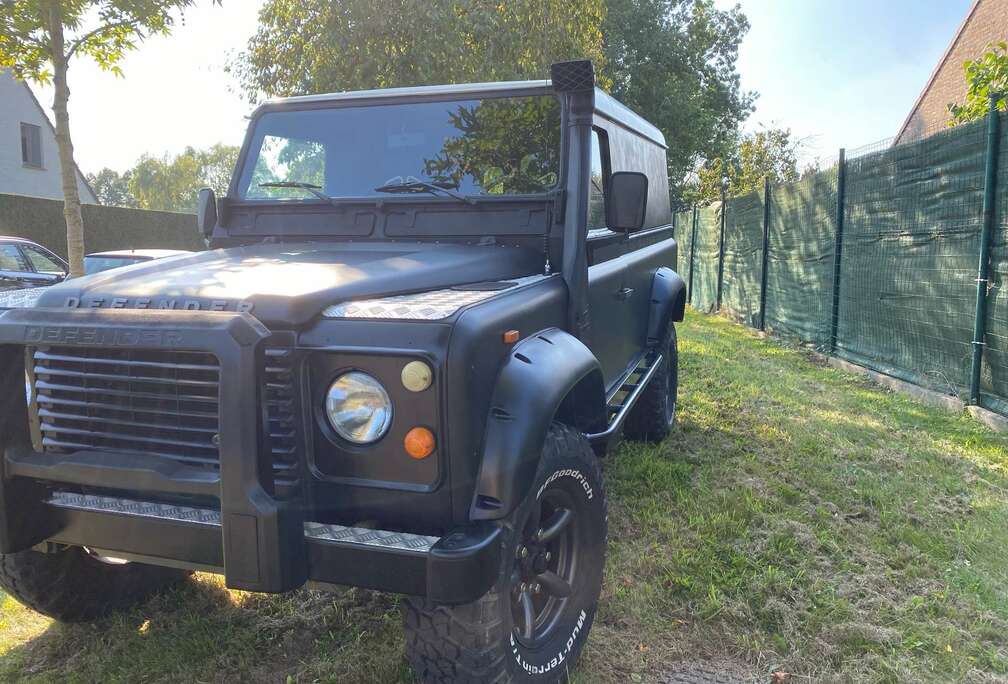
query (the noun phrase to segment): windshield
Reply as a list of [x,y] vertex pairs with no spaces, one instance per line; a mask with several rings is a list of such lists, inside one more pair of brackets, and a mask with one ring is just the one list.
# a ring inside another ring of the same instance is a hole
[[541,193],[557,185],[560,160],[560,109],[558,99],[549,95],[445,102],[428,102],[345,107],[266,113],[258,119],[237,188],[240,199],[271,200],[318,200],[306,187],[262,187],[266,184],[289,183],[309,184],[325,195],[334,198],[387,196],[390,187],[418,181],[456,190],[465,195],[507,195]]
[[84,266],[85,274],[88,275],[108,270],[149,260],[149,259],[141,257],[121,257],[99,256],[86,256],[84,260]]

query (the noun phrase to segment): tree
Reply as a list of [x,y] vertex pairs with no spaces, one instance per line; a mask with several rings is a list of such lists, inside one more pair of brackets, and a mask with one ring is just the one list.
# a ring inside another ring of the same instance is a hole
[[188,147],[178,156],[166,155],[162,157],[143,156],[128,174],[128,193],[135,199],[137,207],[144,209],[185,212],[195,212],[198,189],[211,186],[218,195],[225,195],[238,155],[239,148],[218,144],[204,151]]
[[612,94],[659,127],[665,134],[668,145],[668,168],[673,202],[681,201],[688,179],[703,162],[728,156],[738,141],[738,128],[752,111],[755,94],[742,91],[736,67],[739,46],[749,27],[748,21],[738,6],[725,12],[715,8],[712,0],[609,0],[603,29],[606,70],[612,81]]
[[130,170],[120,174],[111,168],[104,168],[96,174],[88,174],[87,178],[89,183],[94,190],[98,200],[102,205],[124,207],[137,207],[137,201],[128,188],[131,175]]
[[987,50],[978,60],[968,60],[963,64],[967,86],[966,100],[964,104],[951,103],[946,106],[950,118],[947,125],[954,126],[983,118],[989,113],[991,95],[1000,95],[998,102],[998,110],[1005,111],[1008,107],[1008,43],[1001,41],[988,46]]
[[122,76],[119,64],[127,51],[134,50],[147,35],[169,33],[174,21],[171,11],[192,5],[195,0],[4,0],[0,17],[0,67],[7,67],[19,80],[29,80],[54,86],[53,108],[64,198],[64,213],[67,229],[67,248],[72,276],[83,275],[84,235],[68,109],[69,96],[68,71],[71,61],[78,56],[90,57],[103,69]]
[[288,95],[423,84],[546,78],[550,63],[567,59],[591,58],[600,66],[604,61],[601,45],[601,27],[604,16],[603,0],[511,0],[494,4],[480,0],[390,0],[378,4],[368,0],[268,0],[260,12],[258,29],[245,50],[228,66],[236,73],[249,100]]
[[741,137],[736,147],[729,155],[712,160],[704,164],[697,173],[698,179],[696,186],[687,192],[686,199],[700,203],[720,200],[722,186],[727,179],[726,194],[729,198],[763,190],[765,178],[776,184],[796,182],[800,176],[797,164],[800,142],[793,137],[789,129],[768,128]]

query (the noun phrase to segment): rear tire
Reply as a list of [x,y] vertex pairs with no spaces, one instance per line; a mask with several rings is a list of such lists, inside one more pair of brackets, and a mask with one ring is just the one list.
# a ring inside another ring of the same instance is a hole
[[70,547],[54,553],[43,553],[31,550],[12,554],[0,554],[0,587],[24,605],[38,612],[62,622],[79,622],[92,620],[116,610],[126,608],[139,603],[163,588],[183,580],[192,574],[186,571],[134,563],[114,564],[103,562],[80,547]]
[[405,600],[406,654],[420,682],[427,684],[501,684],[566,682],[585,643],[595,615],[601,587],[607,539],[607,502],[598,462],[586,438],[576,430],[554,422],[549,430],[536,478],[527,500],[506,520],[507,535],[498,580],[486,595],[472,603],[459,606],[431,606],[418,599]]
[[627,417],[624,427],[624,434],[628,440],[657,443],[665,439],[670,433],[675,421],[678,386],[678,360],[676,331],[673,324],[669,323],[668,330],[659,349],[663,355],[663,360]]

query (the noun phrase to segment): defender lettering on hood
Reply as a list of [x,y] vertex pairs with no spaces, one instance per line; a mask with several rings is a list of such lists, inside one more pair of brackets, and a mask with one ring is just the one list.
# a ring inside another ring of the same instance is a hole
[[154,261],[70,280],[39,292],[37,306],[43,308],[252,312],[265,326],[304,327],[334,303],[450,288],[469,283],[504,280],[540,273],[543,257],[537,250],[514,247],[493,247],[428,243],[303,242],[226,248]]
[[220,299],[210,300],[204,300],[169,298],[157,298],[141,297],[137,298],[119,297],[68,297],[65,302],[65,308],[80,308],[147,309],[251,313],[254,309],[254,303],[250,301],[232,301]]

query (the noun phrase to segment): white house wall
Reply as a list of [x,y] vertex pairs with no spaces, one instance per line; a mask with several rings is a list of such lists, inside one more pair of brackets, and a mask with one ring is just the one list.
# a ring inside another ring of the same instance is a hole
[[[55,135],[51,124],[25,84],[16,80],[7,72],[0,70],[0,193],[23,195],[53,199],[63,199],[59,160]],[[43,169],[25,166],[22,162],[21,139],[21,122],[40,126]],[[78,186],[82,202],[96,204],[97,200],[78,172]]]

